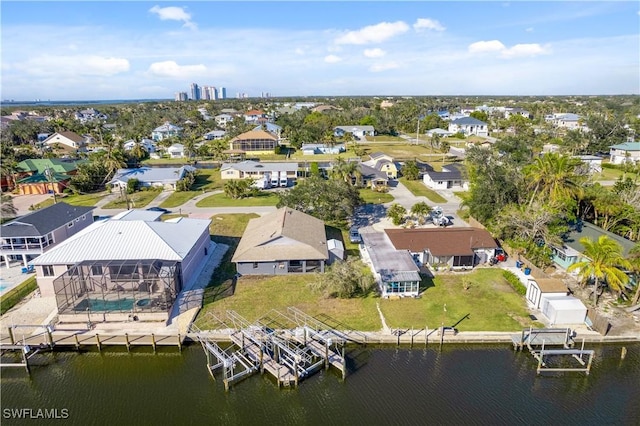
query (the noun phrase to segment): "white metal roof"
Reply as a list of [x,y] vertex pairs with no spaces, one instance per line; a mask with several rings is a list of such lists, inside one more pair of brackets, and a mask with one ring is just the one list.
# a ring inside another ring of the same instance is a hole
[[183,219],[178,221],[158,222],[147,222],[140,220],[109,220],[95,223],[33,260],[31,264],[37,265],[58,264],[73,264],[87,260],[125,260],[156,259],[181,261],[188,253],[203,233],[208,231],[210,220],[198,219]]

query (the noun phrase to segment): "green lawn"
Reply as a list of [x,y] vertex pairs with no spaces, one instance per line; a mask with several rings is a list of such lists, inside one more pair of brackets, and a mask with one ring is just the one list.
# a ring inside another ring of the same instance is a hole
[[220,177],[219,169],[198,169],[195,181],[190,191],[176,191],[161,203],[160,207],[167,208],[171,208],[179,206],[190,200],[196,196],[209,191],[222,190],[223,186],[223,183]]
[[[70,205],[79,206],[93,206],[105,196],[109,193],[106,192],[99,192],[101,193],[87,194],[77,195],[73,194],[57,195],[56,198],[58,202],[63,202]],[[34,210],[43,208],[48,207],[54,204],[54,197],[52,196],[33,206]]]
[[408,180],[402,177],[398,180],[410,190],[414,196],[425,196],[431,201],[437,204],[445,203],[447,200],[436,192],[426,187],[423,182],[419,180],[413,181]]
[[394,200],[394,198],[391,194],[375,191],[369,188],[364,188],[360,190],[360,195],[363,199],[365,203],[370,204],[381,204],[390,202]]
[[[143,208],[147,205],[160,194],[161,190],[157,189],[149,190],[136,192],[127,196],[130,204],[130,208]],[[103,208],[108,209],[112,209],[127,208],[127,202],[125,197],[120,197],[113,201],[106,204]]]
[[228,197],[223,193],[215,194],[207,197],[195,203],[197,207],[239,207],[262,206],[274,206],[278,203],[279,199],[277,195],[273,193],[261,192],[258,196],[239,199],[232,199]]

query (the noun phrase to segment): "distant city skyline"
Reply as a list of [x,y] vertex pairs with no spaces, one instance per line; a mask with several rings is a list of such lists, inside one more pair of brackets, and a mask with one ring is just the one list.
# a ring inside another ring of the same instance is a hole
[[459,1],[365,2],[232,2],[214,1],[188,2],[54,1],[36,2],[2,1],[0,99],[30,100],[171,99],[176,93],[188,91],[192,82],[213,82],[232,94],[259,97],[266,92],[275,96],[334,96],[583,95],[640,94],[640,58],[639,3],[630,1],[540,2]]

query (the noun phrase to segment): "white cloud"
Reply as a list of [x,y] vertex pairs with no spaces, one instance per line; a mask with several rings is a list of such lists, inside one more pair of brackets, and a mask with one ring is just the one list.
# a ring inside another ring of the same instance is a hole
[[296,48],[294,52],[295,52],[295,54],[299,55],[303,55],[305,54],[305,50],[301,48]]
[[497,40],[493,40],[489,41],[482,41],[473,43],[468,46],[468,51],[473,54],[494,53],[499,53],[501,57],[507,58],[522,57],[532,57],[551,53],[550,46],[547,45],[543,46],[537,43],[525,44],[517,44],[508,48],[501,42]]
[[536,56],[550,53],[550,48],[547,46],[542,46],[536,43],[531,44],[517,44],[510,48],[503,51],[501,56],[508,57],[525,57]]
[[381,63],[372,65],[369,69],[369,71],[374,72],[380,72],[389,70],[399,68],[398,64],[394,62],[387,62],[385,63]]
[[83,73],[95,75],[106,75],[108,76],[128,71],[130,67],[128,59],[110,57],[88,56],[82,62],[81,68],[84,67]]
[[392,23],[386,22],[364,27],[356,31],[350,31],[336,39],[334,43],[341,44],[353,44],[357,45],[382,42],[397,35],[404,33],[409,30],[409,26],[404,21],[399,21]]
[[534,30],[534,28],[533,27],[529,27],[524,30],[527,32],[533,32]]
[[158,62],[152,63],[149,67],[148,72],[156,76],[163,77],[190,77],[202,75],[208,70],[204,64],[192,65],[179,65],[174,61],[164,61],[162,62]]
[[413,28],[417,31],[430,30],[439,31],[443,31],[446,29],[439,21],[427,18],[418,18],[414,24],[413,23]]
[[365,57],[372,58],[377,58],[382,57],[386,55],[385,51],[379,48],[376,48],[372,49],[365,49],[363,53]]
[[156,14],[161,20],[174,20],[183,22],[183,26],[188,28],[195,29],[197,28],[197,25],[191,21],[191,15],[182,8],[180,7],[160,7],[156,5],[150,9],[149,8],[149,12]]
[[468,51],[471,53],[500,52],[505,50],[506,46],[501,42],[497,40],[492,40],[490,41],[481,41],[473,43],[468,46]]
[[342,58],[339,57],[335,55],[327,55],[329,56],[325,56],[324,61],[327,63],[336,63],[342,61]]

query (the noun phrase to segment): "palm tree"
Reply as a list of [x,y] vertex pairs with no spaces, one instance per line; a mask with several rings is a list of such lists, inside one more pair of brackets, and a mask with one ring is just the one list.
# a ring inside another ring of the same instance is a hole
[[361,176],[361,173],[356,162],[346,161],[342,157],[337,157],[331,168],[331,177],[342,180],[352,185],[357,185]]
[[552,153],[548,153],[535,159],[533,164],[527,166],[524,170],[526,179],[533,190],[529,204],[531,205],[534,199],[538,196],[553,203],[572,197],[581,189],[582,178],[577,173],[577,169],[580,164],[580,160]]
[[571,265],[566,270],[570,272],[576,270],[585,284],[589,279],[594,279],[594,306],[597,305],[598,297],[597,293],[601,281],[605,281],[610,288],[618,292],[620,296],[624,291],[624,286],[628,281],[629,278],[621,268],[628,268],[631,266],[630,262],[623,257],[621,245],[605,235],[601,235],[596,242],[588,237],[581,238],[580,242],[584,247],[583,255],[584,259]]
[[425,202],[419,202],[412,206],[411,211],[412,214],[424,219],[432,210],[430,206]]

